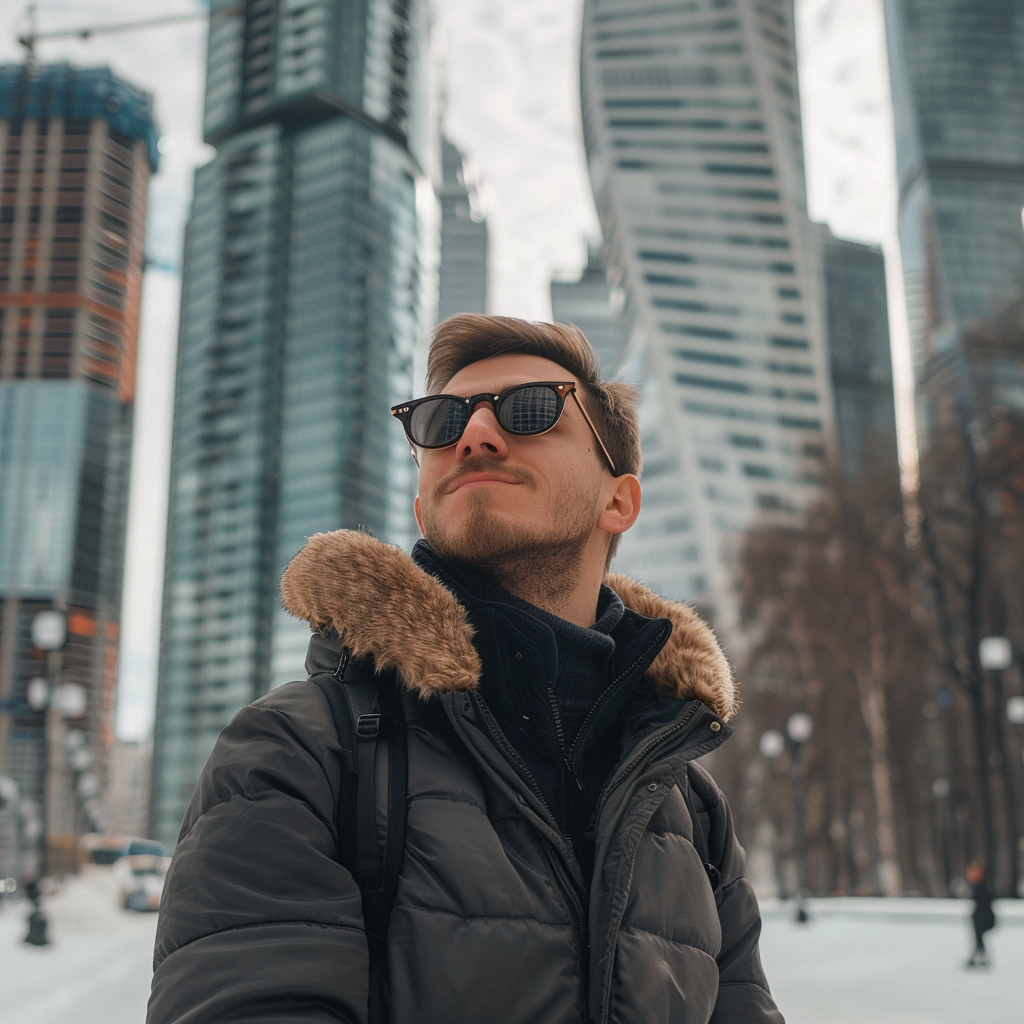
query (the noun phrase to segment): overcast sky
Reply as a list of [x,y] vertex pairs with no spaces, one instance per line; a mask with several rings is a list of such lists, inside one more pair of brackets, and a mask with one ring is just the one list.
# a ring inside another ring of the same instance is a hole
[[[435,2],[437,45],[445,72],[445,130],[471,158],[483,182],[492,242],[492,312],[535,318],[549,317],[548,282],[553,271],[579,268],[585,260],[585,238],[597,232],[579,125],[578,44],[582,0],[442,0]],[[155,686],[181,238],[194,169],[212,155],[199,136],[206,25],[199,23],[128,34],[39,44],[41,61],[66,59],[79,66],[104,64],[154,94],[161,135],[161,169],[152,181],[147,242],[149,265],[144,288],[121,656],[118,731],[123,738],[139,738],[150,731]],[[897,376],[904,395],[907,388],[906,332],[896,244],[893,148],[881,0],[797,0],[798,39],[811,216],[828,222],[837,235],[885,245]],[[201,9],[189,0],[135,0],[130,6],[111,0],[69,0],[39,4],[40,28],[96,25]],[[0,5],[0,61],[20,60],[14,32],[23,17],[15,0]]]

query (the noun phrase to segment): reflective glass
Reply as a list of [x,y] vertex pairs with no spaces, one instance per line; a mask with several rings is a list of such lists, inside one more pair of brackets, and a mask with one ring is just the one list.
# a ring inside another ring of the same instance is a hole
[[499,418],[502,425],[512,433],[521,434],[533,434],[549,429],[555,422],[559,409],[559,399],[551,387],[531,387],[514,392],[502,405]]

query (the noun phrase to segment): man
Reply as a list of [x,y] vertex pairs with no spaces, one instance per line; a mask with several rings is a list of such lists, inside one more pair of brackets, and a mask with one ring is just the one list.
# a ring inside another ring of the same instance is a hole
[[619,1022],[623,1024],[780,1022],[757,956],[760,919],[725,802],[708,775],[691,762],[722,742],[737,701],[729,668],[710,631],[688,607],[664,601],[630,579],[605,573],[618,539],[638,516],[640,455],[633,389],[601,382],[595,352],[576,328],[464,314],[439,325],[429,354],[428,398],[396,407],[420,469],[415,512],[424,538],[410,557],[357,532],[313,536],[286,572],[282,586],[286,607],[314,628],[306,669],[344,681],[352,665],[372,666],[382,685],[400,688],[407,734],[408,791],[405,848],[382,958],[371,966],[358,888],[339,851],[345,840],[334,827],[344,757],[324,693],[312,681],[289,683],[241,711],[220,737],[187,811],[161,909],[149,1023],[367,1021],[368,1013],[403,1024]]
[[974,903],[971,918],[975,943],[973,953],[966,963],[967,968],[986,967],[991,966],[984,940],[985,934],[996,927],[996,920],[993,908],[994,896],[988,881],[984,862],[979,859],[974,859],[968,864],[965,873],[971,892],[971,898]]

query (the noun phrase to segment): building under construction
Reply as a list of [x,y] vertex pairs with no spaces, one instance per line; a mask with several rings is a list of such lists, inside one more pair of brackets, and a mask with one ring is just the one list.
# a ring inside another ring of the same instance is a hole
[[[102,766],[113,739],[119,616],[148,179],[158,163],[151,97],[103,68],[76,70],[65,64],[41,66],[33,62],[0,67],[0,571],[0,773],[15,781],[23,817],[37,816],[37,831],[46,836],[54,867],[83,830],[104,827]],[[56,612],[64,634],[40,639],[39,612]]]

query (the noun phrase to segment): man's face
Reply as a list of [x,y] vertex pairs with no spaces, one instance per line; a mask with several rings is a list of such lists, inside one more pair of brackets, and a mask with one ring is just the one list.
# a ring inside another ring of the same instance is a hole
[[[484,401],[475,407],[462,438],[452,447],[419,451],[420,469],[416,514],[423,536],[440,555],[487,566],[497,566],[507,559],[518,560],[531,553],[579,554],[595,532],[604,487],[612,480],[593,434],[571,396],[554,428],[541,435],[519,436],[506,433],[498,423],[492,406]],[[571,373],[551,360],[531,355],[503,355],[474,363],[459,371],[444,388],[444,393],[467,397],[485,392],[496,394],[513,385],[537,381],[573,381]]]

